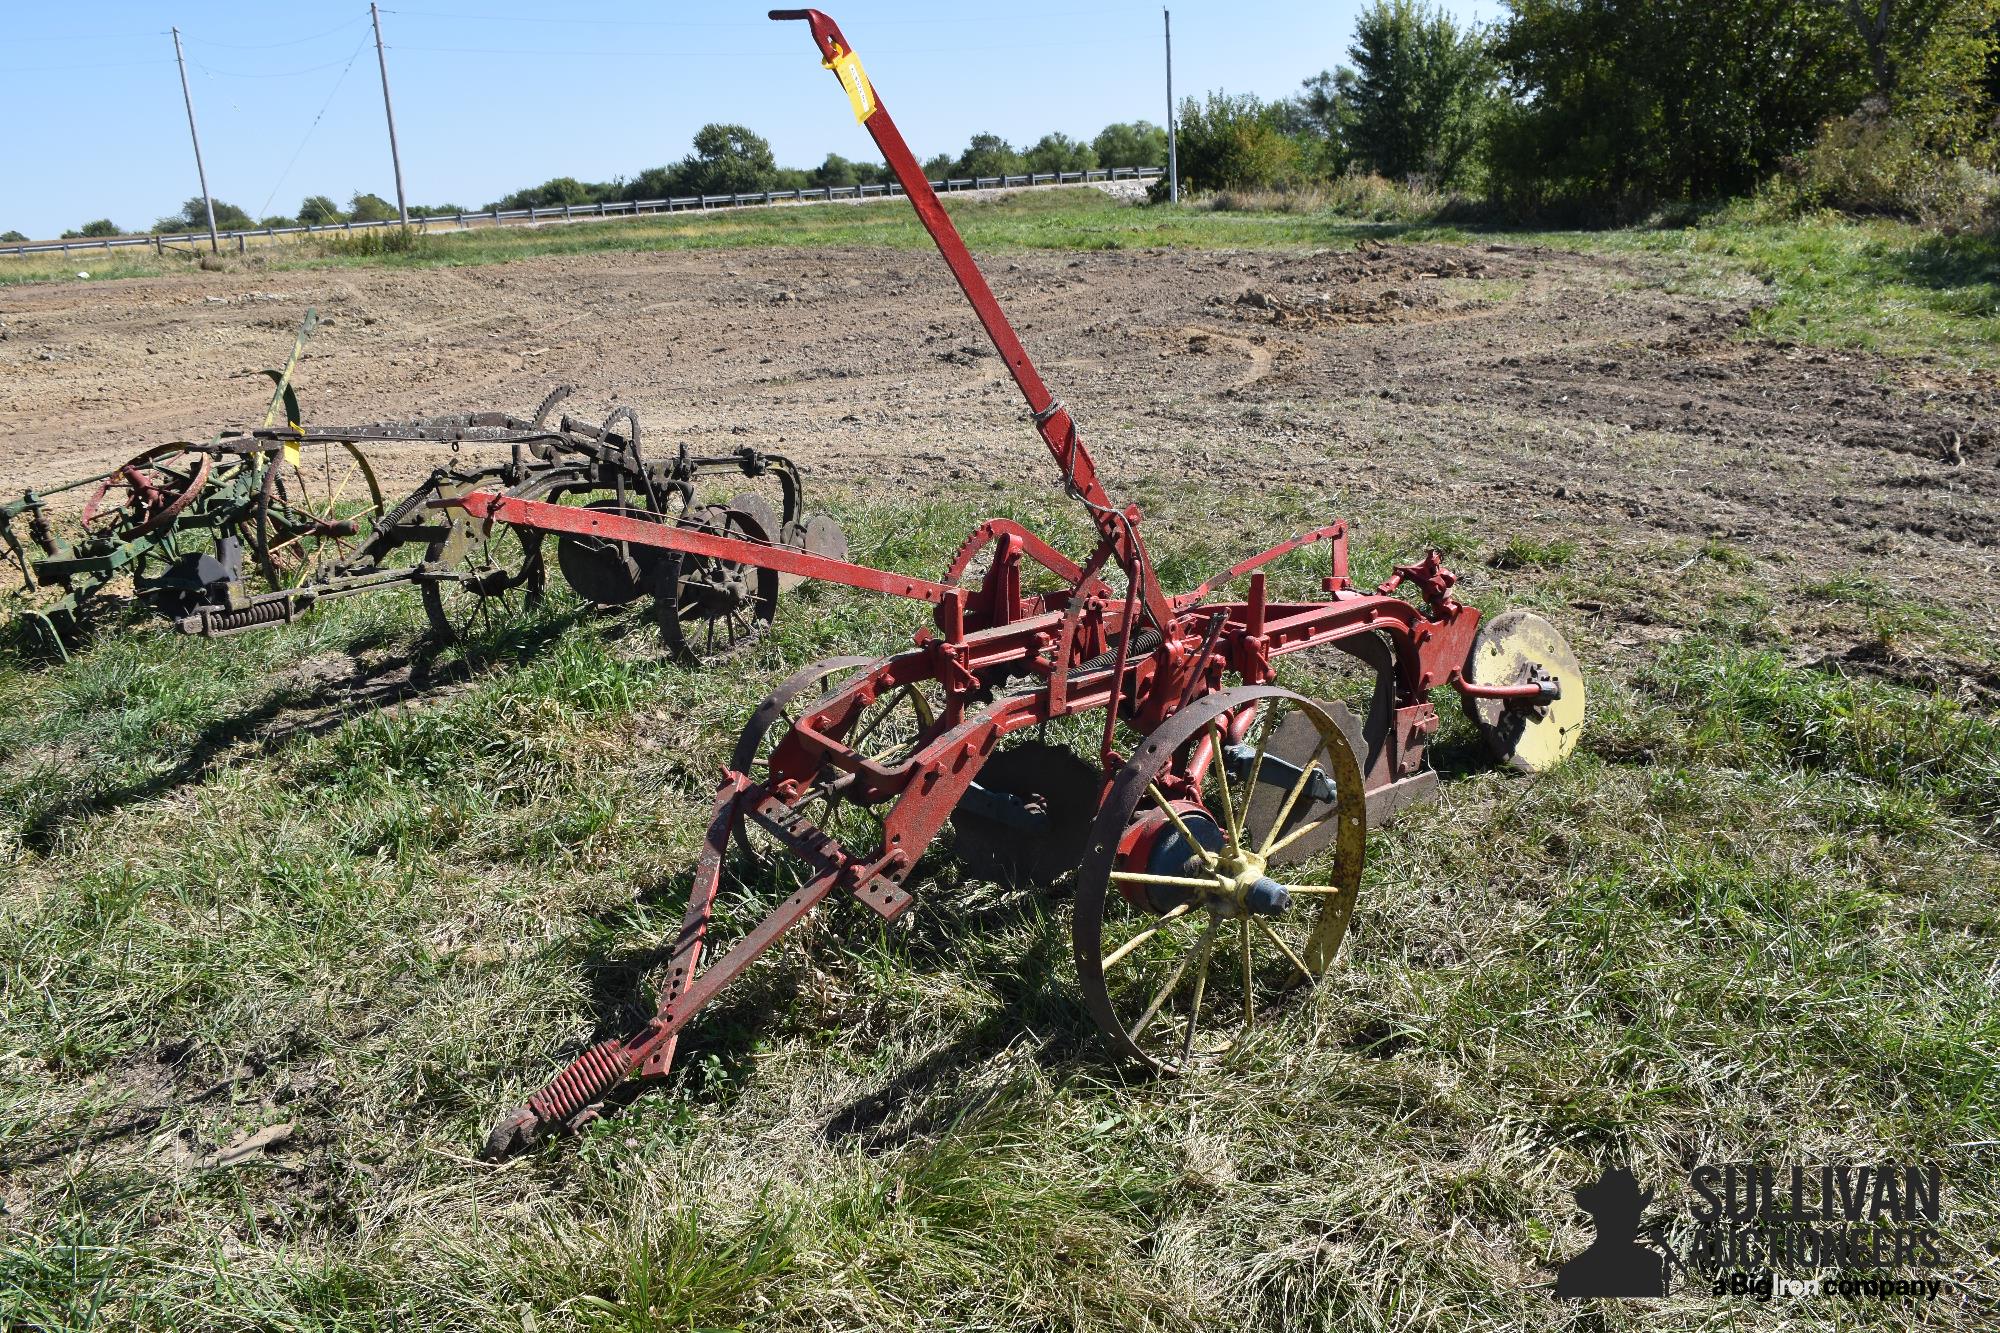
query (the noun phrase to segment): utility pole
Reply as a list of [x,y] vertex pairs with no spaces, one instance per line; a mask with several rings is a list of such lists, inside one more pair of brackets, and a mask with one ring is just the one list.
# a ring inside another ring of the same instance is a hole
[[172,32],[198,172],[205,207],[212,252],[219,252],[219,247],[212,199],[207,185],[196,126],[195,115],[187,78],[183,53],[177,27]]
[[1170,10],[1163,8],[1165,35],[1167,109],[1169,149],[1168,165],[1171,202],[1177,203],[1179,199],[1177,157],[1176,113],[1173,96],[1172,80],[1171,33]]
[[388,79],[377,5],[371,2],[371,18],[373,25],[382,85],[398,202],[399,217],[402,224],[407,227],[408,215]]

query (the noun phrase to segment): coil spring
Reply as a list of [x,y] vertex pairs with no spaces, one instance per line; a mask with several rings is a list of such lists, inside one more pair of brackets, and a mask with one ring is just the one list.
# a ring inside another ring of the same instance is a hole
[[282,622],[290,619],[290,602],[284,598],[270,601],[235,610],[209,613],[205,618],[203,628],[205,635],[226,634],[255,626]]
[[599,1043],[586,1051],[561,1072],[549,1085],[529,1099],[528,1106],[545,1125],[562,1124],[598,1100],[626,1077],[629,1061],[624,1042],[614,1039]]

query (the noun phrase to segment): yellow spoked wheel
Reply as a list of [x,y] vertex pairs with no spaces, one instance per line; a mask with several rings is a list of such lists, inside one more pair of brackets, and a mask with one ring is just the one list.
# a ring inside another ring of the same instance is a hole
[[[1275,686],[1245,686],[1211,695],[1182,711],[1153,733],[1118,773],[1098,814],[1078,883],[1073,941],[1082,997],[1113,1051],[1163,1072],[1177,1072],[1193,1061],[1226,1053],[1255,1031],[1274,1004],[1323,975],[1344,936],[1360,882],[1366,833],[1364,781],[1353,745],[1330,711],[1314,701]],[[1317,732],[1318,747],[1299,765],[1272,756],[1270,738],[1299,716]],[[1275,878],[1291,846],[1330,825],[1335,832],[1326,853]],[[1277,816],[1258,827],[1248,816],[1251,802],[1266,785],[1281,793]],[[1318,812],[1303,823],[1290,816],[1303,802]]]
[[316,441],[299,444],[295,461],[280,449],[266,459],[255,507],[254,552],[259,568],[272,589],[294,587],[308,580],[321,564],[337,565],[349,559],[367,539],[384,512],[384,498],[370,461],[357,446],[345,442]]

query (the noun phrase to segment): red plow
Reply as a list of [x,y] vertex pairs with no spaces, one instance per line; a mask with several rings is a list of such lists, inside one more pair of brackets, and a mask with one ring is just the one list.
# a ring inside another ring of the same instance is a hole
[[[1164,1073],[1229,1051],[1331,964],[1356,904],[1368,829],[1437,787],[1425,752],[1439,725],[1433,689],[1456,691],[1499,759],[1529,771],[1556,764],[1575,746],[1585,710],[1581,670],[1559,634],[1540,617],[1514,611],[1488,621],[1452,594],[1456,580],[1433,549],[1370,591],[1350,579],[1346,525],[1335,521],[1250,557],[1185,594],[1164,592],[1148,555],[1138,506],[1117,506],[1105,491],[1072,414],[1046,386],[833,19],[816,10],[782,10],[771,18],[804,20],[1010,371],[1069,494],[1087,511],[1098,541],[1078,562],[1005,518],[981,523],[937,581],[629,514],[474,492],[455,502],[477,518],[541,532],[676,551],[723,571],[768,570],[930,603],[936,620],[911,649],[877,660],[838,658],[810,665],[783,682],[751,717],[725,771],[653,1019],[635,1033],[593,1046],[493,1130],[486,1151],[499,1156],[593,1119],[620,1084],[666,1076],[682,1029],[720,992],[829,896],[850,896],[890,921],[914,905],[904,881],[949,821],[959,850],[1003,878],[1045,883],[1074,871],[1073,953],[1082,997],[1114,1055]],[[804,864],[798,888],[727,948],[711,949],[710,930],[733,848],[754,859],[785,852]],[[1375,680],[1367,715],[1276,685],[1274,659],[1321,647],[1351,655]],[[1265,566],[1315,544],[1328,549],[1321,595],[1304,601],[1267,598]],[[1051,742],[1050,727],[1088,740],[1080,747]],[[1241,583],[1240,601],[1216,596]]]

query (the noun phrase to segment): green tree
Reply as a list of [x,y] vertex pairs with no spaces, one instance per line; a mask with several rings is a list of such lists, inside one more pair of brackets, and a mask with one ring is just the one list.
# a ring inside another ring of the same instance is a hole
[[1023,174],[1026,170],[1025,159],[1003,138],[990,132],[973,135],[964,153],[957,159],[951,174],[956,177],[984,178]]
[[259,219],[257,226],[268,228],[288,228],[297,225],[296,219],[283,215],[271,215]]
[[298,211],[299,222],[304,225],[319,226],[342,221],[343,216],[339,208],[329,196],[316,195],[303,198]]
[[[607,191],[613,191],[615,187],[586,184],[572,177],[563,176],[551,179],[538,186],[514,192],[489,207],[504,210],[555,208],[593,203]],[[392,207],[388,216],[395,215]]]
[[1106,126],[1092,141],[1092,147],[1100,166],[1111,168],[1165,166],[1167,159],[1167,134],[1163,128],[1143,119],[1138,121],[1115,123]]
[[1220,91],[1208,93],[1204,100],[1185,99],[1179,110],[1177,126],[1179,174],[1184,187],[1196,190],[1254,189],[1290,184],[1299,170],[1299,146],[1280,129],[1272,109],[1253,95],[1232,96]]
[[1074,140],[1059,131],[1046,135],[1023,154],[1026,170],[1035,173],[1090,171],[1098,165],[1097,155],[1090,144]]
[[383,222],[397,219],[399,215],[396,206],[372,193],[356,191],[351,198],[348,213],[349,218],[355,222]]
[[652,200],[670,198],[676,193],[676,168],[671,166],[658,166],[642,170],[622,188],[621,197],[627,200]]
[[940,153],[926,160],[922,168],[926,178],[932,181],[941,181],[954,177],[956,172],[957,159],[948,153]]
[[1344,66],[1332,71],[1324,71],[1305,80],[1299,94],[1290,101],[1285,130],[1299,141],[1316,174],[1330,176],[1344,173],[1352,163],[1353,92],[1357,77],[1354,70]]
[[806,173],[805,185],[812,188],[843,187],[879,183],[887,179],[889,175],[886,165],[851,161],[838,154],[829,153],[820,166]]
[[1355,162],[1392,179],[1422,176],[1444,187],[1461,182],[1479,139],[1496,80],[1484,35],[1475,28],[1461,28],[1447,12],[1422,0],[1377,0],[1357,18],[1355,38],[1347,53],[1355,65],[1352,78],[1323,74],[1308,83],[1307,94],[1339,131]]
[[1511,12],[1497,36],[1495,55],[1512,98],[1491,140],[1495,185],[1507,196],[1528,202],[1555,200],[1643,203],[1661,198],[1713,198],[1748,189],[1807,144],[1821,121],[1851,111],[1870,90],[1868,62],[1845,12],[1820,0],[1721,0],[1665,4],[1649,0],[1509,0]]
[[22,233],[14,230],[10,230],[4,233],[0,233],[0,242],[11,243],[19,243],[26,242],[29,238]]
[[100,219],[87,223],[79,229],[63,232],[60,239],[90,238],[95,239],[115,237],[123,234],[121,229],[109,219]]
[[675,193],[708,195],[761,192],[770,189],[778,168],[768,141],[740,124],[711,123],[702,127],[693,138],[693,153],[679,164],[674,173]]
[[[165,233],[190,232],[206,232],[209,227],[202,197],[196,196],[186,201],[178,214],[165,216],[156,221],[153,231]],[[255,225],[249,214],[239,207],[216,198],[213,202],[215,224],[218,230],[246,229]]]
[[1990,127],[1993,107],[1985,86],[1990,63],[2000,48],[2000,0],[1822,0],[1823,4],[1836,5],[1848,19],[1866,55],[1873,90],[1894,116],[1919,138],[1944,151],[1961,151]]

